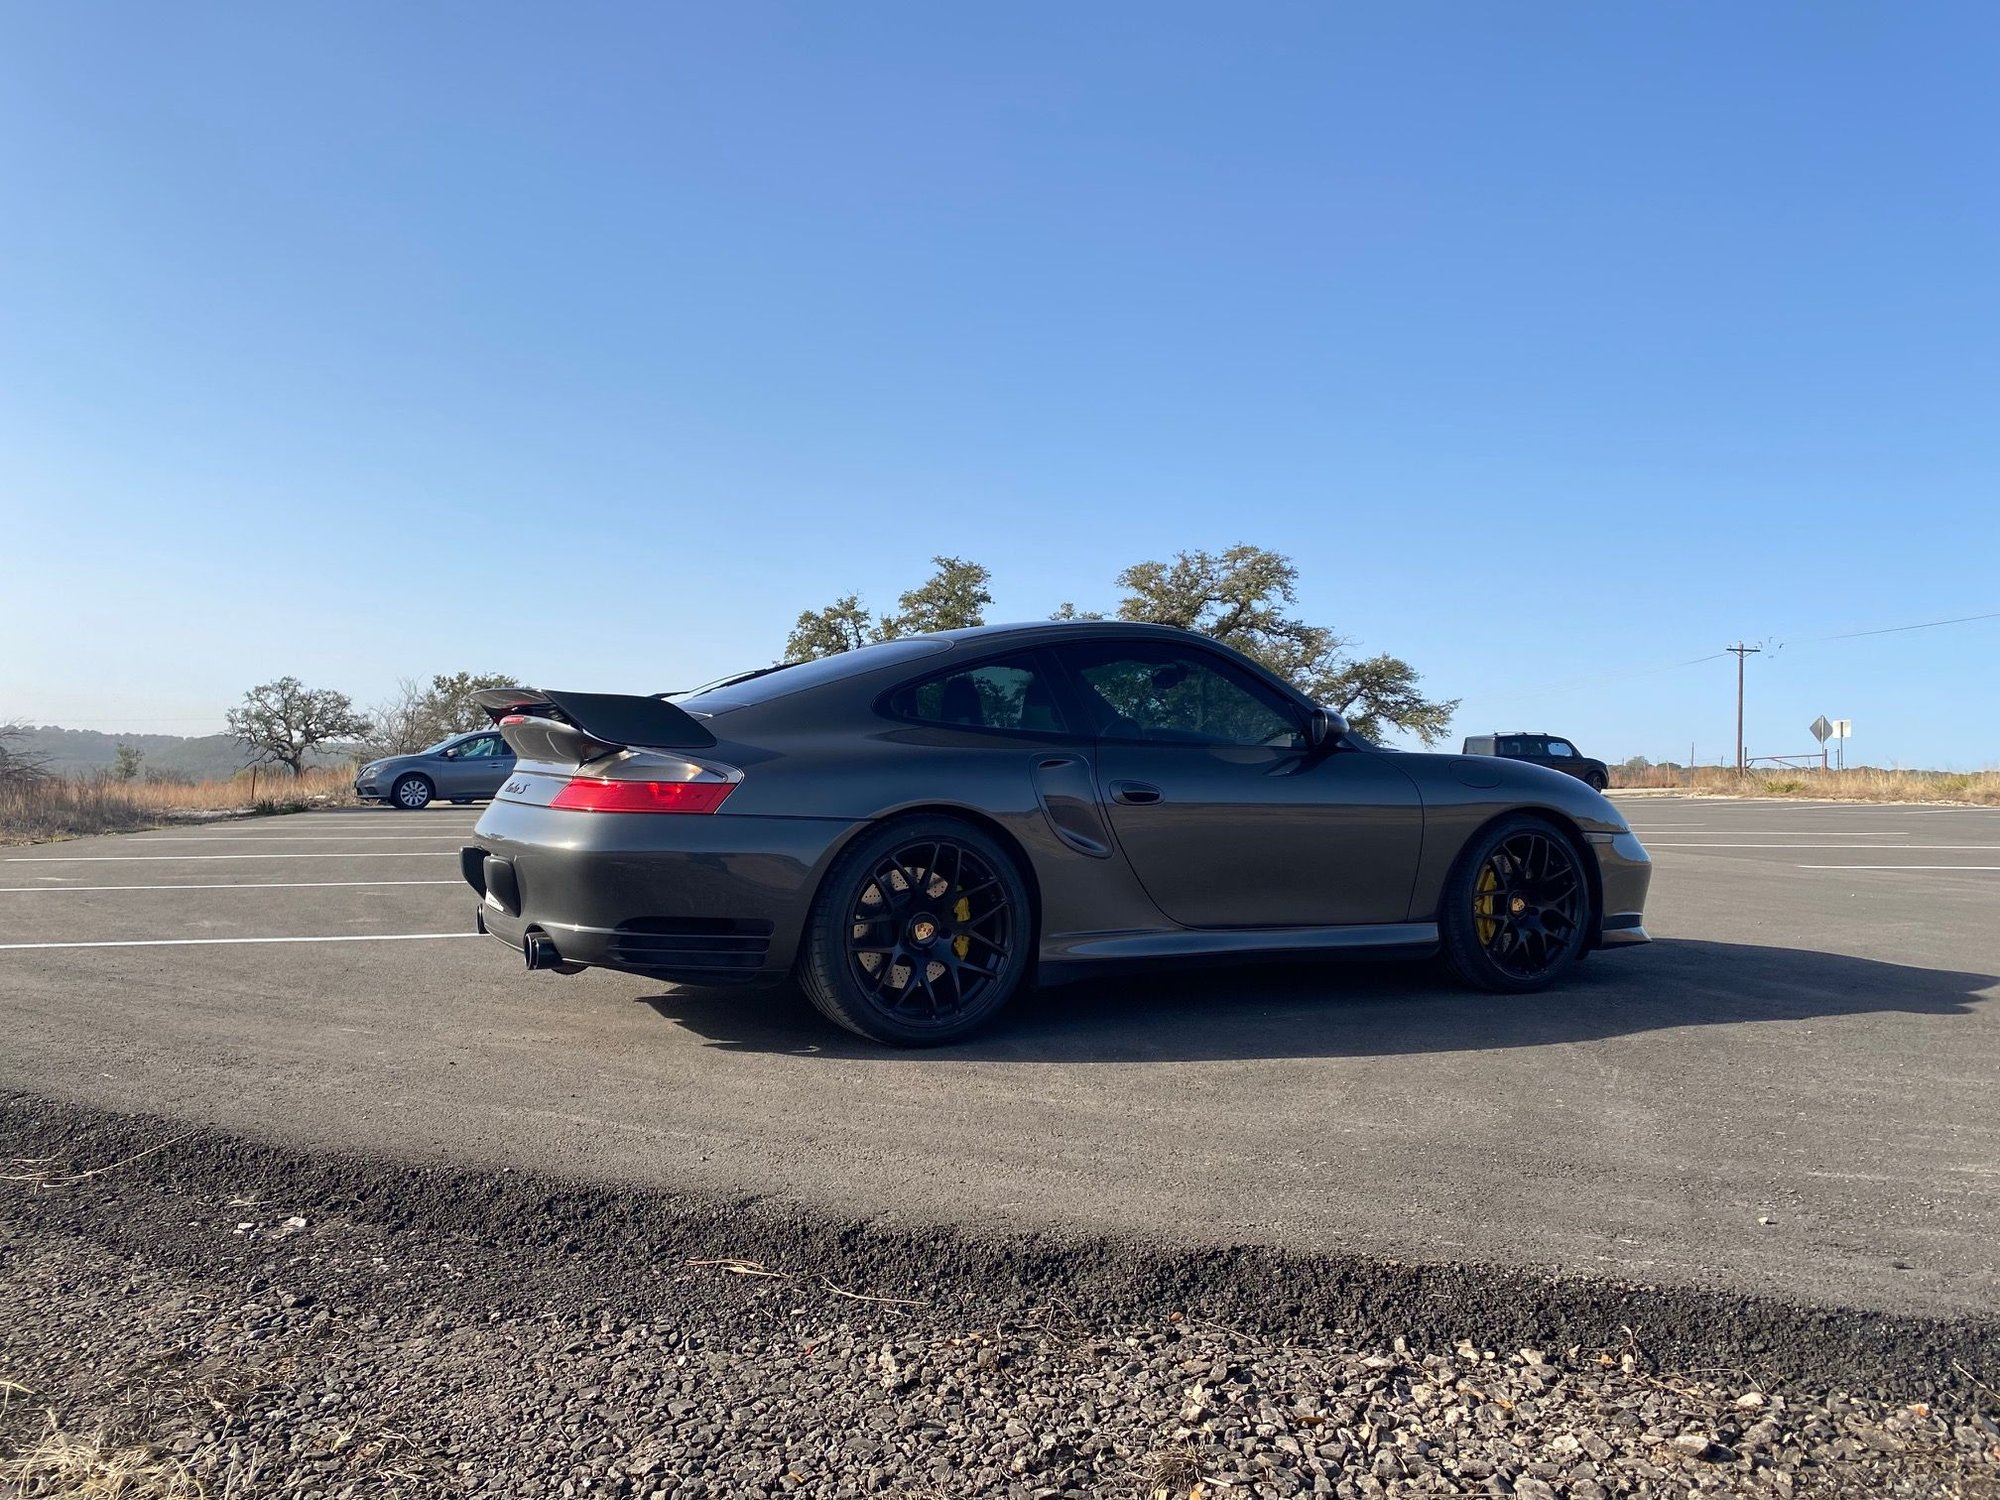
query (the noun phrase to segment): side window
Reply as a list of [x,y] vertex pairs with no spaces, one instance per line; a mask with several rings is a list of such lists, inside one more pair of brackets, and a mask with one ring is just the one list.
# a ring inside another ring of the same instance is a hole
[[1032,656],[1004,658],[932,677],[894,690],[887,702],[888,712],[898,717],[941,725],[1057,733],[1066,731],[1051,688]]
[[460,756],[464,759],[494,758],[504,753],[503,743],[497,736],[485,735],[461,743],[459,747]]
[[1528,742],[1517,738],[1509,738],[1501,741],[1499,754],[1504,757],[1525,757],[1531,753],[1528,746]]
[[1566,742],[1558,740],[1550,740],[1547,745],[1547,755],[1553,758],[1576,758],[1577,754],[1571,745]]
[[1206,653],[1173,646],[1107,644],[1067,646],[1062,652],[1076,678],[1087,711],[1095,718],[1094,731],[1106,739],[1304,748],[1305,739],[1296,717],[1275,693]]

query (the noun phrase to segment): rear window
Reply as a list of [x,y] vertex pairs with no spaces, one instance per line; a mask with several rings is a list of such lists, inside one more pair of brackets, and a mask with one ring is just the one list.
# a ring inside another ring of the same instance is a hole
[[765,702],[800,691],[947,651],[953,643],[934,637],[913,637],[864,646],[831,656],[785,666],[745,681],[702,692],[680,701],[680,706],[697,713],[715,713]]
[[1046,676],[1033,655],[1019,655],[978,664],[903,686],[888,697],[885,707],[893,716],[931,724],[1060,734],[1065,728]]

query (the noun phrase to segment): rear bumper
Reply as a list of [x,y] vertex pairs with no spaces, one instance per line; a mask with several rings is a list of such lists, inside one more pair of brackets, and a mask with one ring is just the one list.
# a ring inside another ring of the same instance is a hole
[[497,801],[484,813],[462,858],[462,874],[480,899],[479,916],[487,932],[520,950],[531,930],[547,935],[564,962],[610,968],[676,982],[712,984],[775,980],[789,972],[822,870],[856,824],[846,820],[570,812]]

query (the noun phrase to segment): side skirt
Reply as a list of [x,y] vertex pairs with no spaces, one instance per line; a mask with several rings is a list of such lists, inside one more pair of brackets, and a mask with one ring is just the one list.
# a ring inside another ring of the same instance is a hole
[[1435,922],[1309,928],[1241,929],[1191,929],[1063,934],[1045,940],[1040,955],[1040,980],[1051,983],[1086,976],[1104,966],[1146,963],[1163,960],[1246,960],[1255,958],[1344,957],[1373,960],[1418,959],[1434,956],[1440,948],[1440,932]]

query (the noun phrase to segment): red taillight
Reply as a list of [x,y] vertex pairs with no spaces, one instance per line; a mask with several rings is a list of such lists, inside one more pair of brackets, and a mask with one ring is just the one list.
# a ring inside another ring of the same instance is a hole
[[733,790],[735,783],[724,781],[630,781],[577,777],[570,780],[548,805],[555,809],[607,812],[713,814]]

